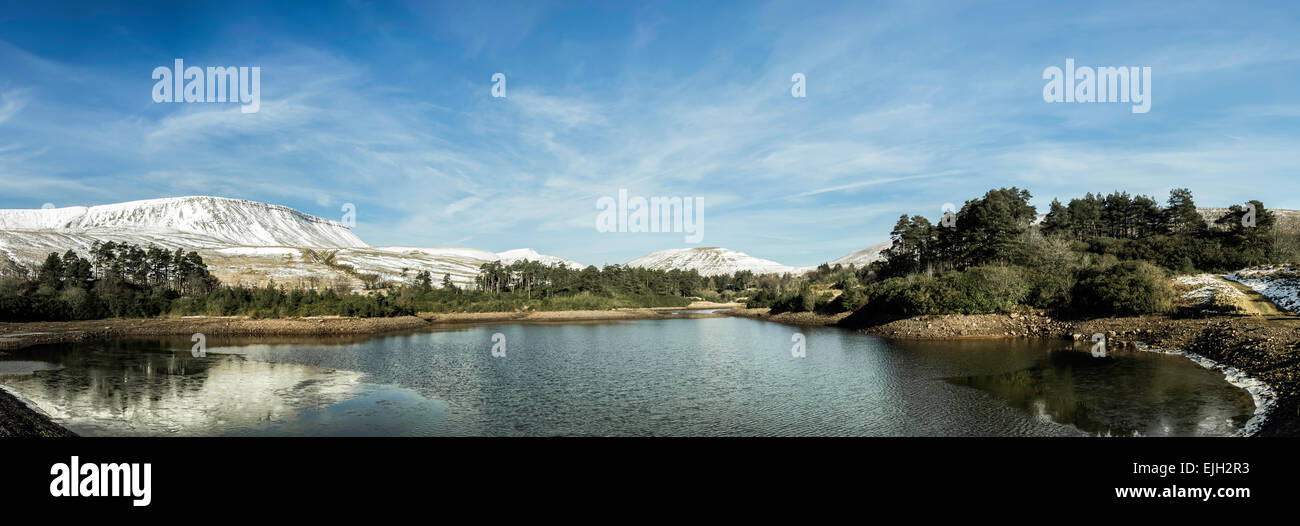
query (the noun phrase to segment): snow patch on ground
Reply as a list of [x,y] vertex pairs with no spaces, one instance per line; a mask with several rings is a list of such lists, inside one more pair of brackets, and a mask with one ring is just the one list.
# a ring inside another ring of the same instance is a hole
[[1243,284],[1266,297],[1281,308],[1292,313],[1300,313],[1300,268],[1289,265],[1273,266],[1256,267],[1225,275],[1224,278]]
[[226,256],[278,257],[297,257],[300,253],[299,249],[286,247],[232,247],[213,250],[213,252]]
[[1243,293],[1213,274],[1199,274],[1175,277],[1174,281],[1179,284],[1196,288],[1183,294],[1183,299],[1198,300],[1202,305],[1210,304],[1215,297],[1220,296],[1227,298],[1244,297]]

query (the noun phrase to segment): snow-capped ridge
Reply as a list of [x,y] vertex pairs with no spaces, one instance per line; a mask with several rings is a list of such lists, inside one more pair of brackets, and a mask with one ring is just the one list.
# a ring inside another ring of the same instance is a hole
[[833,267],[838,264],[844,266],[855,265],[859,268],[864,267],[876,261],[883,259],[883,252],[893,246],[893,240],[887,240],[862,249],[858,250],[845,255],[830,262],[829,265]]
[[578,262],[550,255],[541,254],[531,248],[520,248],[497,253],[496,255],[503,263],[508,264],[523,260],[532,261],[546,265],[560,264],[566,267],[574,269],[581,269],[586,267]]
[[31,232],[69,234],[104,234],[129,235],[134,232],[153,234],[184,234],[190,244],[201,243],[191,248],[208,248],[222,246],[291,246],[321,248],[347,248],[368,246],[343,224],[314,216],[283,206],[222,197],[190,196],[135,201],[87,207],[15,210],[0,210],[0,230],[15,232]]
[[225,282],[253,284],[275,282],[326,284],[341,281],[357,282],[357,274],[372,274],[389,281],[406,281],[422,270],[440,277],[448,274],[454,283],[463,286],[472,284],[480,266],[489,262],[510,263],[527,260],[579,269],[584,266],[572,260],[542,254],[532,249],[519,249],[496,253],[481,249],[449,247],[368,246],[345,225],[283,206],[229,198],[194,196],[143,200],[115,204],[44,209],[0,210],[0,272],[20,272],[38,265],[51,252],[73,251],[87,254],[94,243],[111,241],[198,251],[210,265],[214,273]]
[[788,273],[797,274],[809,270],[805,267],[792,267],[773,261],[754,257],[739,251],[718,247],[695,247],[663,250],[629,261],[627,266],[661,270],[694,270],[705,276],[729,275],[739,271],[748,271],[758,274],[783,274]]

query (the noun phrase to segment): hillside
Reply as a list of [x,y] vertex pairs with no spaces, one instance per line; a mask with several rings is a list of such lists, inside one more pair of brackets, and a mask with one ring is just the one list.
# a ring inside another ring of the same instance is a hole
[[13,233],[22,232],[94,237],[146,237],[151,239],[180,234],[195,248],[219,246],[294,246],[339,248],[367,246],[343,224],[309,215],[286,207],[249,201],[215,197],[181,197],[138,201],[98,206],[24,210],[0,210],[0,230]]
[[872,245],[864,249],[852,252],[828,263],[832,266],[839,265],[847,266],[854,265],[860,268],[870,264],[883,258],[883,252],[892,246],[893,242],[888,240],[883,242]]
[[695,270],[705,276],[732,274],[739,271],[749,271],[757,274],[782,273],[799,273],[809,270],[808,268],[787,266],[776,262],[754,257],[738,251],[717,247],[699,247],[697,248],[671,249],[660,251],[629,261],[628,266],[662,270],[676,269],[683,270]]
[[438,279],[449,273],[456,284],[471,285],[480,265],[493,261],[512,262],[525,259],[580,268],[580,263],[521,248],[497,254],[483,250],[457,248],[370,247],[343,224],[281,206],[221,197],[178,197],[95,206],[46,209],[0,210],[0,272],[18,272],[35,267],[50,253],[71,250],[86,254],[94,243],[111,241],[198,251],[218,278],[230,284],[260,285],[272,282],[293,286],[322,286],[341,283],[354,288],[362,286],[361,274],[375,274],[382,280],[406,280],[419,271],[428,271]]

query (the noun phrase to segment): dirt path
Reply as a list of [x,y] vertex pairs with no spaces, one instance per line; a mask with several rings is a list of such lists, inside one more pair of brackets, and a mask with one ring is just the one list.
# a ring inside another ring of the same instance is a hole
[[1266,316],[1287,315],[1285,311],[1272,302],[1268,297],[1241,283],[1225,279],[1220,276],[1217,278],[1242,293],[1247,298],[1244,307],[1247,311],[1246,314],[1257,314]]

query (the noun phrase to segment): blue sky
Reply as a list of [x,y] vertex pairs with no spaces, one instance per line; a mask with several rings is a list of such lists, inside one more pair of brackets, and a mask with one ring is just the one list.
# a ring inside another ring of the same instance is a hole
[[[595,231],[596,200],[626,187],[632,195],[702,197],[706,205],[703,246],[723,246],[792,265],[818,264],[885,239],[900,213],[940,216],[943,203],[960,203],[996,186],[1028,187],[1042,212],[1051,199],[1121,189],[1165,199],[1170,188],[1189,187],[1203,206],[1224,206],[1258,198],[1272,208],[1300,208],[1300,6],[1286,2],[1084,2],[1058,6],[1035,2],[798,2],[312,2],[297,6],[257,2],[166,3],[142,7],[4,2],[0,22],[0,208],[85,205],[181,195],[218,195],[280,204],[339,220],[343,203],[355,203],[358,235],[372,245],[463,246],[497,251],[526,247],[592,264],[617,263],[657,250],[687,246],[681,233],[602,233]],[[261,66],[261,111],[245,115],[233,104],[154,104],[152,70],[177,58],[195,66]],[[1088,66],[1150,66],[1153,77],[1151,112],[1133,115],[1128,104],[1049,104],[1042,99],[1044,67],[1063,67],[1067,58]],[[807,98],[791,97],[792,74],[807,76]],[[507,98],[491,97],[491,76],[506,74]]]

